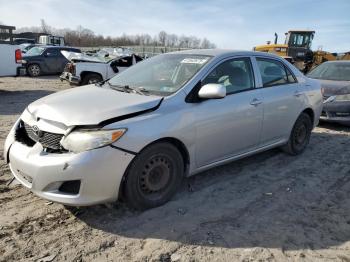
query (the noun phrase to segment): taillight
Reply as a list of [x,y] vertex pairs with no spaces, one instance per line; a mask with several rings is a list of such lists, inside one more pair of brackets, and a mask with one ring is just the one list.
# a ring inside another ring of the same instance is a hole
[[15,52],[15,59],[16,63],[22,63],[22,51],[20,49],[16,49]]

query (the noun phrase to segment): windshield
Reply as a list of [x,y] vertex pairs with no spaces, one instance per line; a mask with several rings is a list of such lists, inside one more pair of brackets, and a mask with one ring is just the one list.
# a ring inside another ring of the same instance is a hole
[[289,42],[290,46],[297,47],[311,48],[311,43],[313,39],[313,33],[309,33],[308,32],[304,33],[291,33]]
[[141,89],[151,93],[163,95],[170,95],[178,90],[188,81],[208,62],[211,57],[203,55],[175,54],[162,54],[148,59],[141,62],[116,75],[116,76],[109,80],[109,85],[122,86],[127,86],[134,88]]
[[30,56],[38,55],[42,54],[44,52],[45,48],[43,47],[33,47],[27,51],[26,54],[27,55],[32,55]]
[[311,78],[328,80],[345,81],[350,81],[350,63],[323,63],[310,72],[307,76]]

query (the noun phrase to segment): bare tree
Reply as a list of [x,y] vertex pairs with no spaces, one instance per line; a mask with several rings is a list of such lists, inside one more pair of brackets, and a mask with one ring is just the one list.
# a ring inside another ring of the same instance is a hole
[[158,35],[159,43],[161,46],[165,46],[167,38],[167,33],[164,31],[160,31]]
[[47,34],[51,33],[51,30],[50,26],[46,23],[44,19],[41,19],[41,29],[43,33]]
[[65,37],[65,42],[70,45],[75,46],[84,46],[88,47],[99,46],[130,46],[134,45],[149,46],[176,47],[187,48],[212,48],[216,46],[204,37],[204,39],[200,39],[194,36],[179,36],[175,34],[169,34],[163,31],[153,37],[147,34],[128,35],[124,33],[120,36],[114,37],[109,36],[105,37],[101,35],[97,35],[91,30],[80,25],[74,30],[67,28],[59,29],[49,26],[44,19],[41,19],[41,26],[31,27],[23,27],[16,30],[16,33],[25,32],[48,33]]

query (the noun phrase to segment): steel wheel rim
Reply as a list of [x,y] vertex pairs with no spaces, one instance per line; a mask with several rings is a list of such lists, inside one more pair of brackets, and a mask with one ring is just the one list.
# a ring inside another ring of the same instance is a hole
[[307,129],[305,125],[306,124],[304,124],[300,126],[296,131],[295,141],[297,145],[301,145],[304,144],[305,141],[307,137]]
[[146,198],[155,200],[163,197],[165,193],[166,193],[174,171],[173,164],[169,157],[162,155],[156,155],[158,156],[151,157],[145,164],[142,170],[141,169],[141,174],[139,178],[139,186],[141,194]]

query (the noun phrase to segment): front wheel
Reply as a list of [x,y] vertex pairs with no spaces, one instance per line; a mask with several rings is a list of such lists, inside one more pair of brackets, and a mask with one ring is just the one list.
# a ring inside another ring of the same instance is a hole
[[180,185],[184,174],[184,162],[182,156],[176,147],[168,143],[159,143],[150,146],[145,149],[134,159],[129,168],[124,185],[124,194],[129,205],[137,209],[142,210],[159,206],[167,202],[175,194],[177,189]]
[[290,137],[287,144],[286,145],[282,147],[282,150],[291,155],[296,155],[300,154],[304,151],[308,144],[310,139],[312,128],[312,122],[308,114],[304,113],[302,113],[298,118],[295,123],[292,130]]

